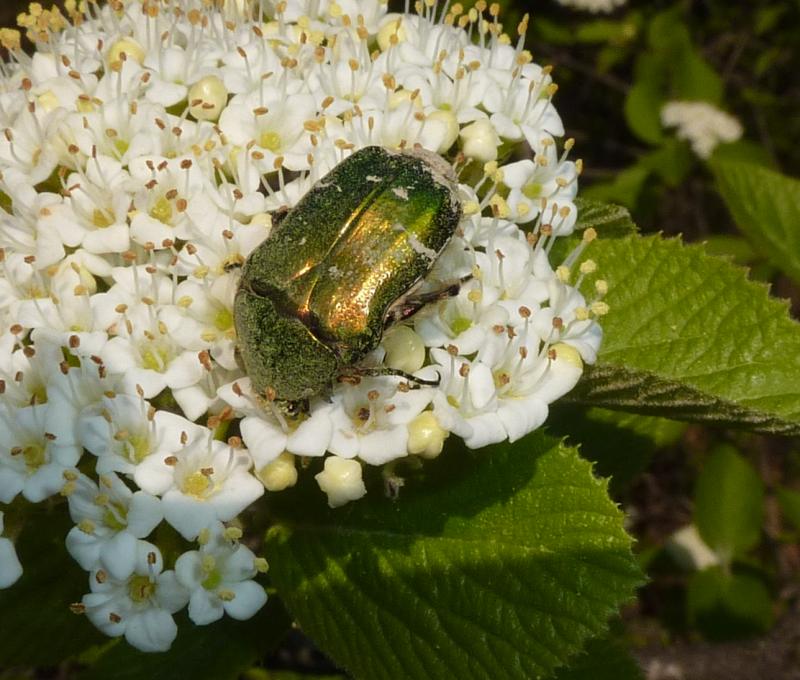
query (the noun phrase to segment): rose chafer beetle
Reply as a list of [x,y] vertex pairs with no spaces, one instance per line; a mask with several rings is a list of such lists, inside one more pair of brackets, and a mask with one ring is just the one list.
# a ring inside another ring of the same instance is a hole
[[439,291],[420,293],[420,284],[455,231],[462,216],[455,178],[448,163],[436,154],[419,149],[395,152],[371,145],[353,154],[328,173],[281,220],[275,220],[269,237],[252,252],[244,264],[233,308],[240,360],[257,394],[277,402],[288,414],[307,410],[309,398],[327,393],[338,378],[367,374],[400,373],[391,369],[363,369],[355,365],[378,345],[386,327],[413,314],[426,303],[459,290],[456,282]]

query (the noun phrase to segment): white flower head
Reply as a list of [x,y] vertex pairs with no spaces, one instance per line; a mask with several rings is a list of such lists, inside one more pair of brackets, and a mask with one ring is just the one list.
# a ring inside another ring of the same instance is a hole
[[198,539],[200,546],[198,550],[185,552],[176,560],[175,571],[179,582],[190,592],[189,617],[196,625],[204,625],[220,619],[225,613],[237,620],[249,619],[267,602],[267,595],[263,587],[253,580],[257,573],[267,569],[266,561],[256,557],[250,549],[238,542],[241,530],[226,527],[220,522],[215,522],[200,532]]
[[609,13],[617,8],[625,5],[628,0],[557,0],[562,6],[569,7],[578,10],[586,11],[594,14],[601,13]]
[[697,101],[672,101],[665,104],[661,111],[661,121],[663,126],[676,128],[678,138],[686,140],[691,144],[692,149],[700,158],[708,159],[718,144],[734,142],[741,138],[744,129],[738,119],[707,102]]
[[[562,264],[548,262],[555,240],[576,230],[580,161],[573,161],[556,106],[552,68],[539,66],[524,48],[525,18],[515,44],[502,31],[494,5],[464,10],[459,4],[420,3],[417,14],[388,14],[385,0],[293,1],[267,4],[271,16],[255,17],[261,4],[240,0],[154,4],[131,0],[122,10],[69,2],[72,21],[34,6],[22,20],[37,48],[30,58],[18,50],[0,78],[0,192],[9,199],[0,214],[0,500],[41,500],[61,490],[65,475],[74,520],[69,549],[83,566],[120,585],[144,574],[135,558],[161,515],[189,541],[240,515],[263,494],[293,486],[307,457],[326,457],[318,481],[333,507],[363,496],[362,465],[386,465],[404,457],[435,458],[451,433],[475,447],[523,436],[543,423],[550,403],[571,387],[598,352],[606,286],[583,256],[592,230]],[[442,172],[451,173],[464,218],[427,275],[409,294],[431,301],[415,315],[389,327],[380,344],[313,396],[302,413],[289,416],[267,393],[256,395],[237,357],[235,305],[242,265],[263,240],[281,227],[276,210],[294,207],[332,168],[369,144],[405,152],[420,147],[441,155]],[[232,541],[209,540],[182,560],[193,595],[192,619],[205,622],[223,612],[245,614],[241,599],[204,585],[199,573],[238,583],[220,564],[244,550]],[[160,620],[150,644],[131,633],[137,645],[156,648],[171,636],[163,614],[144,613]],[[588,276],[596,293],[577,292]],[[85,448],[92,456],[77,473],[76,467]],[[501,165],[513,150],[524,160]]]

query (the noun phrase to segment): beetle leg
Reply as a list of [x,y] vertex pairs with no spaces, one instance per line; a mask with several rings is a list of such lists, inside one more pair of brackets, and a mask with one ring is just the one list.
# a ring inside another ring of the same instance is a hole
[[463,283],[471,279],[471,275],[444,285],[441,289],[402,298],[398,301],[388,310],[384,323],[384,330],[395,324],[411,317],[425,305],[457,295]]
[[283,206],[269,213],[271,218],[272,230],[279,226],[282,221],[288,214],[290,208]]
[[345,375],[340,376],[340,381],[348,382],[348,378],[363,376],[379,377],[380,376],[392,376],[401,377],[408,381],[410,389],[418,389],[422,386],[438,386],[442,380],[440,376],[434,380],[423,379],[401,370],[387,367],[350,367]]

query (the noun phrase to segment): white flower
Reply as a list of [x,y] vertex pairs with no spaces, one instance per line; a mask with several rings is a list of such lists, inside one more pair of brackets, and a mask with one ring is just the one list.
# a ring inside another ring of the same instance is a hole
[[132,492],[114,473],[100,476],[100,486],[83,474],[68,474],[62,493],[68,497],[71,518],[76,524],[67,535],[66,546],[72,557],[87,571],[97,568],[105,569],[114,578],[123,580],[129,577],[134,569],[140,544],[162,520],[163,516],[159,499],[143,491]]
[[253,580],[258,572],[266,570],[266,560],[256,558],[250,549],[238,542],[241,531],[225,528],[221,522],[216,522],[201,531],[198,539],[200,550],[183,553],[176,561],[175,570],[178,581],[191,593],[189,603],[189,617],[196,625],[205,625],[220,619],[225,612],[234,619],[243,620],[251,618],[267,601],[267,595],[263,587]]
[[407,455],[408,423],[426,408],[433,396],[432,390],[411,385],[399,379],[375,378],[362,378],[357,385],[344,385],[332,396],[333,404],[330,416],[334,426],[329,450],[337,456],[348,458],[358,457],[369,464],[379,465]]
[[709,103],[700,101],[672,101],[665,104],[661,111],[661,121],[663,126],[677,128],[677,138],[689,141],[694,152],[701,158],[708,159],[718,144],[734,142],[741,138],[743,131],[741,124],[736,118]]
[[163,564],[160,552],[156,546],[143,542],[139,545],[133,573],[127,579],[116,579],[101,568],[91,572],[89,583],[91,592],[82,597],[82,609],[93,624],[102,632],[111,637],[124,636],[127,642],[139,650],[147,652],[167,651],[178,633],[172,615],[186,605],[190,594],[181,586],[172,570],[162,572]]
[[149,455],[142,464],[138,476],[142,484],[161,496],[165,519],[188,540],[194,539],[204,527],[209,526],[214,520],[228,521],[232,519],[264,493],[263,485],[249,472],[253,462],[246,451],[235,449],[209,437],[190,442],[178,454],[164,458]]
[[99,475],[118,472],[133,476],[140,487],[154,493],[148,486],[145,478],[140,477],[139,470],[143,462],[151,456],[160,461],[179,452],[188,442],[204,435],[205,429],[178,415],[162,410],[156,410],[140,397],[112,392],[103,396],[97,403],[85,408],[78,421],[78,435],[84,447],[98,458],[96,468]]
[[[0,589],[7,588],[11,586],[19,579],[23,572],[22,567],[18,558],[14,544],[10,539],[0,536]],[[0,510],[0,534],[2,534],[4,529],[4,513]]]
[[339,507],[349,502],[357,500],[366,494],[366,488],[363,482],[361,465],[358,461],[334,456],[330,456],[325,459],[323,472],[318,473],[315,477],[321,490],[328,496],[328,505],[332,508]]
[[81,449],[67,433],[63,439],[48,429],[48,411],[58,406],[49,404],[37,404],[28,407],[12,409],[0,404],[0,502],[9,503],[20,493],[30,502],[38,502],[58,492],[63,484],[63,475],[65,471],[73,469],[80,459]]
[[302,456],[320,456],[324,455],[330,443],[333,427],[330,418],[330,407],[321,400],[316,400],[311,404],[308,415],[295,418],[287,418],[276,408],[271,408],[268,404],[261,402],[253,392],[249,378],[242,378],[221,388],[219,394],[222,399],[235,409],[238,414],[244,416],[240,422],[240,428],[243,439],[255,463],[256,470],[259,471],[285,451]]

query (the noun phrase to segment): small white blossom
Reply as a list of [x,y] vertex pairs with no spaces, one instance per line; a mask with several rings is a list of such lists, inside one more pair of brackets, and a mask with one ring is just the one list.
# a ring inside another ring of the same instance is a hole
[[226,529],[221,522],[216,522],[201,531],[198,538],[199,550],[184,553],[176,560],[175,571],[178,580],[190,593],[188,614],[191,620],[198,625],[205,625],[220,619],[225,612],[234,619],[243,620],[251,618],[267,601],[267,595],[263,587],[253,580],[258,572],[266,570],[266,560],[256,558],[250,549],[238,542],[237,538],[242,532],[232,529]]
[[67,474],[67,481],[61,493],[68,497],[71,518],[77,524],[70,531],[66,539],[67,549],[75,560],[86,570],[101,568],[105,570],[114,578],[123,580],[129,577],[135,568],[137,553],[141,543],[161,521],[163,517],[159,499],[143,491],[132,492],[114,473],[100,476],[99,486],[84,474]]
[[165,519],[188,540],[196,538],[200,531],[215,520],[228,521],[232,519],[264,493],[264,487],[251,473],[252,461],[247,451],[235,449],[209,437],[190,442],[178,454],[164,458],[157,456],[150,456],[143,461],[138,475],[143,487],[148,487],[161,496]]
[[81,457],[81,449],[70,436],[60,440],[58,434],[48,430],[48,411],[57,406],[49,404],[38,404],[12,410],[0,404],[0,502],[9,503],[20,493],[30,502],[38,502],[58,492],[63,484],[63,475],[65,471],[73,469]]
[[334,455],[346,458],[358,457],[369,464],[379,465],[407,455],[408,423],[427,407],[434,395],[431,389],[411,385],[399,379],[389,380],[363,377],[358,384],[345,386],[333,396],[333,407],[330,414],[333,425],[332,439],[328,448]]
[[156,546],[143,542],[139,545],[133,573],[125,579],[116,579],[101,568],[91,572],[89,583],[91,592],[82,597],[81,607],[91,622],[102,632],[111,637],[124,636],[127,642],[141,651],[150,652],[167,651],[177,635],[177,627],[171,615],[184,607],[189,599],[189,593],[178,581],[173,570],[163,571],[163,561],[160,552]]

